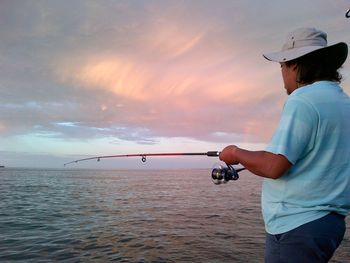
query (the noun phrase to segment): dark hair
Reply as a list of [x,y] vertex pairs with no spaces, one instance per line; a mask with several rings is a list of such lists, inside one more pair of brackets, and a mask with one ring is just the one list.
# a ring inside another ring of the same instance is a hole
[[319,51],[316,51],[308,54],[296,59],[289,61],[285,62],[286,65],[289,66],[296,64],[298,68],[298,77],[297,82],[303,84],[310,84],[316,81],[323,80],[335,81],[340,83],[342,78],[341,74],[338,72],[339,66],[334,62],[334,58],[331,54],[327,53],[323,50]]

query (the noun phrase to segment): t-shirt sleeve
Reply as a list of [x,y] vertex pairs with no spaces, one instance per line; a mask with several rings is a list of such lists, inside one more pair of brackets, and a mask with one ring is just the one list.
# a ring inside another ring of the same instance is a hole
[[294,165],[298,160],[302,158],[313,148],[315,140],[318,123],[318,115],[312,105],[299,98],[289,98],[285,104],[280,122],[269,144],[266,149],[266,151],[283,155]]

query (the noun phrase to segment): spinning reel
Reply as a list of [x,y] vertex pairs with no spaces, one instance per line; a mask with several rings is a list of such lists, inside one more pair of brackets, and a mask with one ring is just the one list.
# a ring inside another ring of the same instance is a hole
[[230,165],[226,164],[226,167],[219,164],[220,165],[215,165],[213,169],[212,170],[212,180],[215,185],[224,184],[231,180],[237,180],[239,177],[238,172],[239,172],[245,169],[246,168],[242,168],[236,169]]

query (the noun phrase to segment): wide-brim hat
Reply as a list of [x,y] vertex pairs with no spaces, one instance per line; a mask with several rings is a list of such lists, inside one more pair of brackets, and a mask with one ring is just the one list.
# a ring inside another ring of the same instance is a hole
[[347,58],[348,50],[347,44],[343,42],[327,46],[327,34],[323,31],[312,28],[300,28],[288,34],[286,41],[282,48],[282,50],[278,52],[268,53],[262,55],[268,60],[282,63],[299,58],[303,56],[314,52],[318,52],[322,53],[322,56],[327,56],[327,62],[334,64],[337,68],[341,67]]

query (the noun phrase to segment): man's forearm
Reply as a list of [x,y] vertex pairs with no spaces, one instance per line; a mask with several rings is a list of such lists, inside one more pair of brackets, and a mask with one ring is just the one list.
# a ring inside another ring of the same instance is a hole
[[269,152],[263,151],[253,151],[242,149],[236,146],[229,146],[224,149],[220,155],[221,160],[230,164],[240,163],[250,171],[256,175],[268,178],[276,179],[280,177],[291,167],[291,163],[289,162],[287,158],[282,155],[277,155]]

